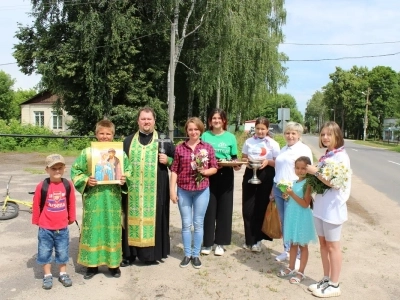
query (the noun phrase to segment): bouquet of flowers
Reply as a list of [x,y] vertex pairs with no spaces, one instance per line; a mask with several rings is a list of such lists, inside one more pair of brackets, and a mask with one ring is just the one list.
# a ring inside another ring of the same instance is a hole
[[197,152],[196,156],[193,152],[191,155],[192,161],[192,169],[196,171],[195,175],[194,175],[197,186],[204,180],[204,176],[197,170],[200,168],[207,168],[209,159],[208,156],[208,151],[205,149],[201,149]]
[[286,194],[288,188],[293,186],[293,182],[288,180],[281,179],[277,184],[277,186],[283,194],[282,193],[282,197],[286,200],[290,197]]
[[[318,171],[325,180],[329,181],[333,188],[338,189],[345,190],[347,186],[347,183],[352,173],[351,169],[349,169],[342,163],[337,162],[330,158],[326,159],[318,164]],[[311,185],[312,192],[319,194],[323,194],[332,187],[328,186],[316,177],[308,174],[307,177],[307,184]]]

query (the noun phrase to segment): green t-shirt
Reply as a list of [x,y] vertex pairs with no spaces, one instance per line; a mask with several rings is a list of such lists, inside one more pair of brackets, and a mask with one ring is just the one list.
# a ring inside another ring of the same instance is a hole
[[211,131],[207,131],[202,134],[201,139],[207,143],[211,144],[214,149],[217,160],[231,160],[233,155],[237,155],[238,151],[237,148],[237,144],[236,137],[231,133],[227,131],[220,135],[214,135]]

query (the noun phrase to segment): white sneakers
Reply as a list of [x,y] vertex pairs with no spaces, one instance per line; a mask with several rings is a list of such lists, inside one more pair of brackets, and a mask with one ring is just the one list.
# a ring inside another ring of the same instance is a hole
[[339,296],[341,295],[341,291],[339,285],[335,286],[330,282],[328,277],[325,277],[318,282],[309,286],[307,290],[311,291],[314,296],[322,298],[327,298]]
[[320,288],[326,283],[329,283],[329,278],[327,277],[323,277],[319,282],[312,284],[308,287],[308,290],[312,292],[313,292]]
[[253,252],[261,252],[261,241],[257,242],[256,244],[252,245],[247,245],[245,242],[242,246],[243,249],[247,250],[251,250]]
[[224,246],[218,245],[217,245],[214,251],[214,254],[217,256],[221,256],[223,255],[225,251],[223,247]]
[[261,241],[258,242],[251,247],[251,251],[254,252],[261,252]]
[[251,246],[246,244],[245,242],[242,246],[242,248],[246,250],[250,250],[251,248]]
[[209,255],[211,253],[212,249],[212,247],[202,247],[201,250],[201,254],[205,255]]
[[[214,251],[214,254],[217,256],[221,256],[223,255],[225,251],[222,245],[217,245]],[[211,253],[212,249],[212,247],[202,247],[201,250],[201,254],[205,255],[209,255]]]
[[285,251],[286,252],[282,252],[280,255],[276,256],[275,260],[280,262],[284,261],[289,258],[289,253]]
[[324,298],[336,297],[341,295],[341,293],[339,285],[335,286],[327,282],[318,289],[317,289],[311,294],[317,297]]

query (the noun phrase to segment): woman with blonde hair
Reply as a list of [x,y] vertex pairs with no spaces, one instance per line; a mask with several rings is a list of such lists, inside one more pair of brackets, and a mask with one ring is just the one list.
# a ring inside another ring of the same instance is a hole
[[[325,298],[329,297],[340,296],[341,292],[339,285],[339,276],[341,271],[342,261],[342,256],[340,244],[342,225],[347,219],[347,200],[349,199],[351,190],[351,176],[347,181],[345,189],[329,188],[324,194],[316,194],[313,211],[314,221],[320,245],[320,250],[324,276],[319,282],[311,285],[308,288],[314,296]],[[321,129],[319,139],[319,144],[320,148],[327,148],[326,153],[319,160],[320,164],[329,159],[341,164],[345,167],[350,170],[350,159],[344,148],[344,140],[342,132],[337,123],[331,121],[324,124]],[[314,175],[327,186],[332,187],[332,184],[321,175],[317,166],[307,165],[307,173]]]
[[[277,185],[281,180],[292,182],[299,179],[295,172],[295,162],[301,155],[310,158],[312,164],[313,158],[311,149],[301,141],[301,136],[303,132],[303,126],[296,122],[288,122],[284,129],[284,137],[286,141],[286,145],[281,150],[275,161],[275,172],[273,193],[277,206],[282,226],[282,232],[284,232],[284,218],[285,212],[288,202]],[[284,242],[284,251],[274,259],[278,261],[284,261],[289,258],[290,246],[290,242]]]
[[[170,198],[173,203],[178,204],[182,222],[182,239],[184,247],[184,257],[179,267],[186,268],[191,261],[194,268],[201,268],[202,264],[199,258],[204,231],[203,225],[205,215],[209,201],[210,194],[209,187],[209,177],[217,172],[217,163],[213,147],[200,139],[201,135],[204,131],[204,125],[199,118],[193,117],[188,119],[185,125],[185,130],[188,137],[185,141],[176,147],[175,152],[174,160],[171,166],[170,187]],[[192,235],[191,230],[192,225],[194,226],[193,243],[192,249]]]

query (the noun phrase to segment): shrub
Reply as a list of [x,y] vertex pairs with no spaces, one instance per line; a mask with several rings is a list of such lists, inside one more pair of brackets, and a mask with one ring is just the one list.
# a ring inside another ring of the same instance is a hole
[[[26,137],[0,137],[0,151],[15,151],[19,149],[23,151],[51,152],[67,150],[78,151],[90,146],[90,142],[94,140],[92,137],[76,138],[58,138],[50,129],[31,125],[22,125],[16,120],[12,120],[7,124],[4,120],[0,120],[0,133],[6,134],[29,135]],[[70,134],[63,134],[64,136],[68,136]]]

